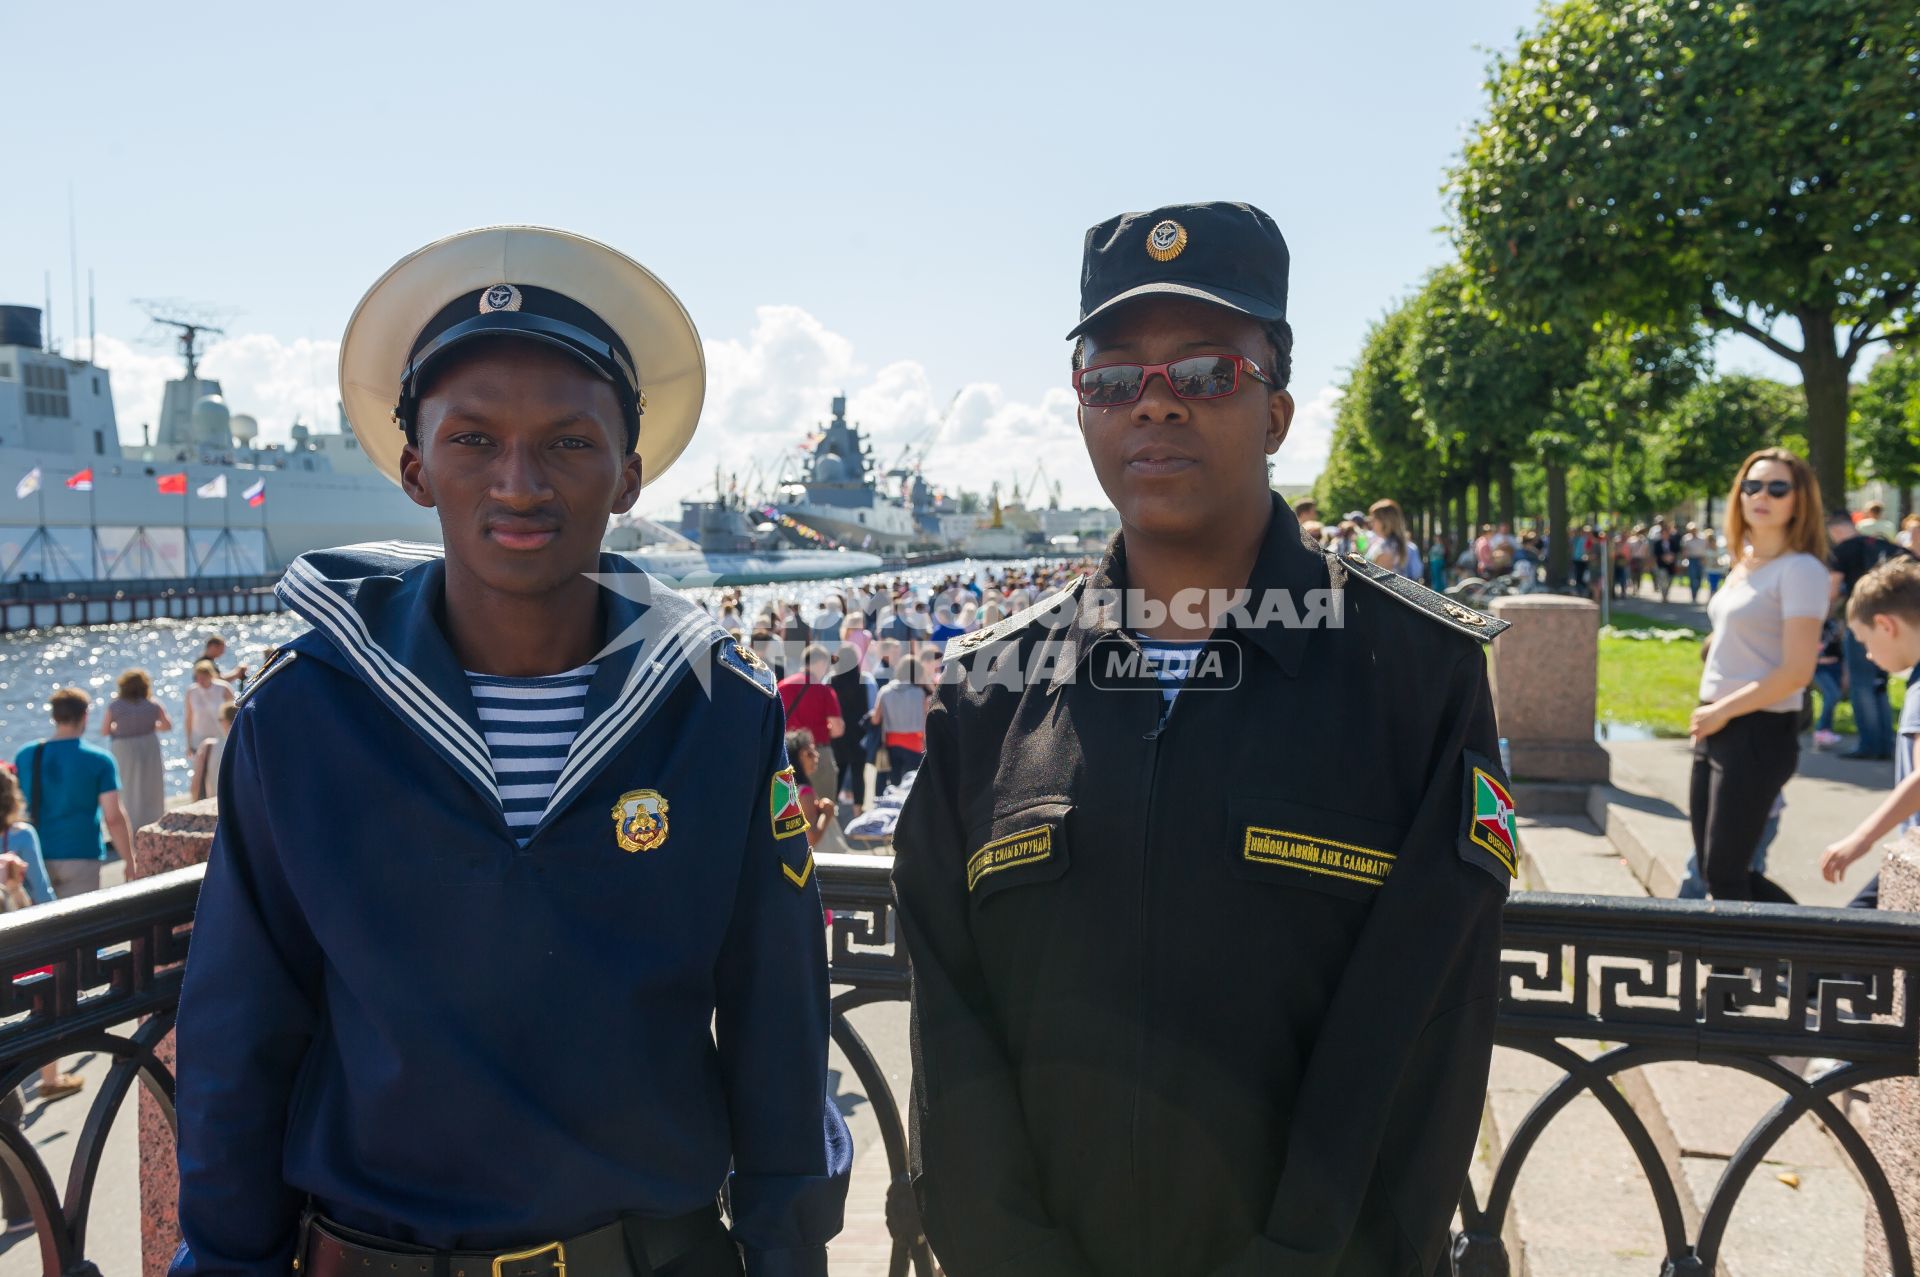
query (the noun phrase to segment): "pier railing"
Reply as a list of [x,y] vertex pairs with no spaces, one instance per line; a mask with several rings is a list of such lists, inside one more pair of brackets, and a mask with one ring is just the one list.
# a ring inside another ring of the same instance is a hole
[[273,589],[279,573],[260,575],[73,581],[18,580],[0,583],[0,633],[59,627],[141,622],[160,619],[184,619],[258,615],[282,610]]
[[[1890,1248],[1890,1273],[1914,1274],[1908,1232],[1882,1166],[1834,1095],[1871,1081],[1920,1073],[1920,915],[1806,908],[1517,893],[1507,905],[1498,1042],[1544,1059],[1559,1072],[1505,1145],[1484,1200],[1467,1188],[1452,1266],[1459,1277],[1502,1277],[1510,1271],[1502,1230],[1516,1182],[1544,1130],[1581,1094],[1595,1097],[1632,1146],[1652,1192],[1664,1245],[1662,1277],[1714,1273],[1735,1204],[1767,1152],[1794,1122],[1810,1112],[1825,1124],[1854,1164]],[[34,1221],[45,1275],[87,1274],[88,1221],[108,1129],[136,1082],[153,1095],[170,1123],[173,1077],[158,1048],[172,1024],[202,869],[196,866],[0,919],[0,970],[19,973],[0,985],[0,1095],[52,1059],[95,1051],[114,1061],[76,1140],[64,1186],[55,1183],[32,1140],[12,1122],[0,1122],[0,1168],[12,1176]],[[832,1031],[879,1122],[889,1178],[886,1217],[893,1240],[891,1273],[934,1273],[908,1182],[907,1143],[900,1105],[878,1062],[847,1016],[860,1005],[906,998],[910,977],[896,936],[887,857],[822,856],[818,873],[833,920],[828,940],[835,985]],[[1732,1156],[1691,1234],[1673,1177],[1641,1118],[1614,1083],[1623,1071],[1673,1059],[1723,1065],[1768,1080],[1782,1095]],[[1816,1056],[1837,1062],[1810,1079],[1779,1060]]]

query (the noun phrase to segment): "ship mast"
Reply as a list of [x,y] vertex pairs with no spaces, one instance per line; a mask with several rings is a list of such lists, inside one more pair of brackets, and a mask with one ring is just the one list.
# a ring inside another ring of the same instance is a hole
[[204,334],[223,335],[225,329],[210,324],[194,322],[149,310],[148,317],[154,323],[179,329],[178,346],[186,366],[185,379],[190,382],[197,382],[197,367],[200,354],[200,337]]

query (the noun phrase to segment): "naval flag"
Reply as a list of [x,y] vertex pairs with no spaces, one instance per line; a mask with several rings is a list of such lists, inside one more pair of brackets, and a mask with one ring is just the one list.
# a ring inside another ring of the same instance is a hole
[[159,494],[186,495],[188,476],[185,471],[172,474],[160,475],[156,478],[157,488]]
[[16,483],[16,499],[23,499],[39,490],[41,484],[42,472],[40,466],[35,466]]
[[227,478],[226,474],[220,474],[210,481],[196,488],[196,494],[199,498],[208,499],[224,499],[227,494]]
[[73,474],[64,481],[70,490],[89,492],[93,490],[93,473],[90,467]]
[[249,506],[256,507],[263,505],[265,498],[265,482],[263,477],[245,490],[242,495]]

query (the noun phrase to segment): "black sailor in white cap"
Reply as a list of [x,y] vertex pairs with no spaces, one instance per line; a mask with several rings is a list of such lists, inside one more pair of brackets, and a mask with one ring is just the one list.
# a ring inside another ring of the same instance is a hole
[[286,646],[244,697],[222,764],[219,828],[201,895],[177,1025],[181,1245],[173,1274],[445,1277],[824,1276],[827,1241],[839,1230],[850,1157],[846,1131],[827,1093],[828,990],[819,893],[770,675],[700,610],[599,546],[606,527],[688,444],[706,380],[699,337],[677,298],[646,269],[600,243],[548,229],[501,226],[452,236],[404,258],[372,287],[349,323],[340,358],[343,401],[361,448],[441,523],[444,548],[390,542],[309,553],[291,565],[278,591],[313,628]]

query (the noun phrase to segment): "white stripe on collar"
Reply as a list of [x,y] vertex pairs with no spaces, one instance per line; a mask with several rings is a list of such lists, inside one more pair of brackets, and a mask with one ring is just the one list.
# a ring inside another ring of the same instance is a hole
[[618,745],[627,728],[640,722],[662,692],[678,682],[678,675],[689,670],[688,657],[700,648],[701,639],[711,637],[707,631],[724,634],[706,613],[695,608],[663,634],[652,657],[638,656],[629,671],[626,685],[619,696],[577,736],[542,817],[543,821],[559,809],[598,764]]
[[315,621],[375,686],[384,691],[396,710],[409,716],[479,782],[482,789],[499,800],[490,755],[480,735],[444,702],[426,684],[373,640],[362,617],[326,585],[324,576],[297,558],[282,578],[283,587],[298,600],[307,603]]
[[371,551],[386,554],[394,557],[411,558],[425,561],[444,557],[444,547],[436,544],[396,540],[365,542],[330,548],[327,552]]

